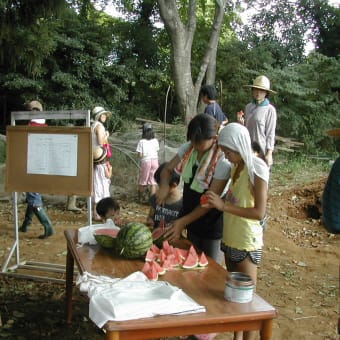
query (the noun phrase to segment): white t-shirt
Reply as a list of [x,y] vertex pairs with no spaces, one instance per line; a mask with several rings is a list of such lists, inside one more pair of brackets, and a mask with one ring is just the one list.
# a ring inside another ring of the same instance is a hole
[[142,161],[153,159],[158,159],[159,144],[158,139],[154,138],[150,140],[145,139],[141,139],[138,143],[136,151],[142,154],[141,162]]

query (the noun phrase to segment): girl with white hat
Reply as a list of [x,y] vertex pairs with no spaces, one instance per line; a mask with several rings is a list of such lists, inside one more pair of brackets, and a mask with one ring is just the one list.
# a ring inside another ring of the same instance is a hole
[[238,112],[237,119],[238,121],[246,126],[249,131],[250,137],[252,142],[257,142],[261,148],[262,153],[265,155],[265,160],[269,168],[273,163],[273,159],[272,154],[274,149],[275,139],[275,133],[277,118],[277,113],[275,107],[270,102],[268,98],[270,93],[277,93],[270,89],[270,81],[266,76],[261,75],[254,80],[252,85],[245,85],[246,87],[250,87],[252,90],[253,101],[246,105],[244,116],[242,111]]
[[[92,110],[92,114],[94,121],[91,127],[92,129],[92,146],[94,150],[97,146],[105,146],[107,149],[109,133],[108,130],[107,132],[104,125],[108,116],[109,118],[112,114],[111,112],[106,110],[102,107],[96,107]],[[112,155],[108,155],[109,158]]]

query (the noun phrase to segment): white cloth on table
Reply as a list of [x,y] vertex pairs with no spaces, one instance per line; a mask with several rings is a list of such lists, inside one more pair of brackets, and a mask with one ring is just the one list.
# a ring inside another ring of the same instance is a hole
[[87,277],[85,281],[91,281],[87,287],[90,300],[89,311],[89,317],[100,328],[104,326],[107,321],[120,321],[151,317],[158,315],[181,314],[205,312],[205,307],[198,304],[179,288],[172,285],[165,281],[150,281],[142,272],[138,271],[133,273],[124,279],[112,279],[105,277],[95,277],[86,273]]

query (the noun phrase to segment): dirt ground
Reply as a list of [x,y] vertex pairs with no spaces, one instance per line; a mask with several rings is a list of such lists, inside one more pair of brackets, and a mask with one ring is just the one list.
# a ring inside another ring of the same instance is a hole
[[[313,183],[284,187],[271,186],[269,201],[269,213],[270,217],[264,237],[265,241],[263,261],[259,269],[257,293],[278,309],[279,316],[274,322],[273,339],[337,339],[337,325],[339,314],[339,280],[340,236],[327,233],[321,224],[315,206],[321,195],[326,177]],[[0,338],[13,339],[38,339],[42,338],[55,339],[99,339],[104,337],[102,331],[96,328],[88,317],[88,307],[87,300],[79,294],[75,287],[74,319],[72,326],[66,327],[64,319],[64,286],[60,284],[19,279],[4,275],[0,279]],[[37,220],[26,234],[20,233],[20,261],[32,261],[65,264],[66,256],[66,246],[63,231],[70,228],[78,228],[87,224],[86,201],[81,199],[79,203],[85,210],[80,214],[65,211],[66,197],[45,197],[45,206],[51,219],[58,233],[44,241],[37,238],[43,231]],[[7,257],[14,240],[13,216],[11,203],[4,197],[0,204],[0,259],[2,264]],[[137,204],[134,197],[129,197],[125,194],[119,197],[122,215],[127,221],[135,220],[144,221],[148,210],[147,205]],[[19,204],[19,218],[21,222],[25,211],[25,204]],[[231,334],[220,334],[215,340],[231,339]],[[14,255],[9,265],[13,265]]]

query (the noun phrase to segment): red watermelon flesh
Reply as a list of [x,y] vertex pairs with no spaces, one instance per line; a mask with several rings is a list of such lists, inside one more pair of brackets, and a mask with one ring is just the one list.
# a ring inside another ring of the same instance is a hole
[[164,268],[166,270],[170,270],[172,269],[172,265],[169,259],[166,259],[162,262],[161,263],[162,268]]
[[[158,279],[158,272],[156,268],[148,262],[145,262],[144,267],[143,265],[142,271],[147,277],[149,279],[155,281]],[[153,263],[152,261],[151,263]]]
[[155,261],[152,261],[151,265],[155,267],[159,275],[164,275],[166,272],[166,270],[162,267]]
[[199,263],[197,264],[201,267],[204,267],[208,265],[208,260],[204,252],[203,251],[200,255],[199,259]]
[[106,248],[114,248],[116,244],[117,237],[119,233],[119,229],[105,228],[101,228],[103,229],[98,229],[93,232],[94,237],[97,242],[101,247]]
[[94,231],[95,235],[106,235],[110,236],[114,238],[117,237],[118,233],[119,233],[119,229],[105,228],[101,228],[103,229],[98,229]]
[[184,249],[177,248],[177,249],[180,254],[182,260],[185,260],[188,254],[188,250]]
[[169,242],[166,240],[164,241],[163,242],[163,247],[162,247],[166,254],[168,253],[168,250],[170,246]]
[[159,259],[162,264],[165,260],[167,256],[166,255],[163,249],[161,249],[160,253],[158,259],[159,257]]
[[198,258],[198,255],[193,245],[191,245],[188,251],[188,254],[194,255],[193,256]]
[[167,260],[170,262],[171,266],[172,267],[176,267],[180,265],[181,263],[180,259],[179,261],[175,254],[170,254],[167,256]]
[[156,254],[150,249],[149,249],[146,254],[145,259],[145,261],[150,262],[156,260],[158,258],[158,254]]
[[160,253],[160,249],[154,244],[153,243],[150,249],[153,253],[158,254]]
[[194,268],[198,266],[198,257],[197,253],[195,254],[194,254],[190,252],[189,253],[187,257],[184,262],[183,261],[182,267],[187,269]]

